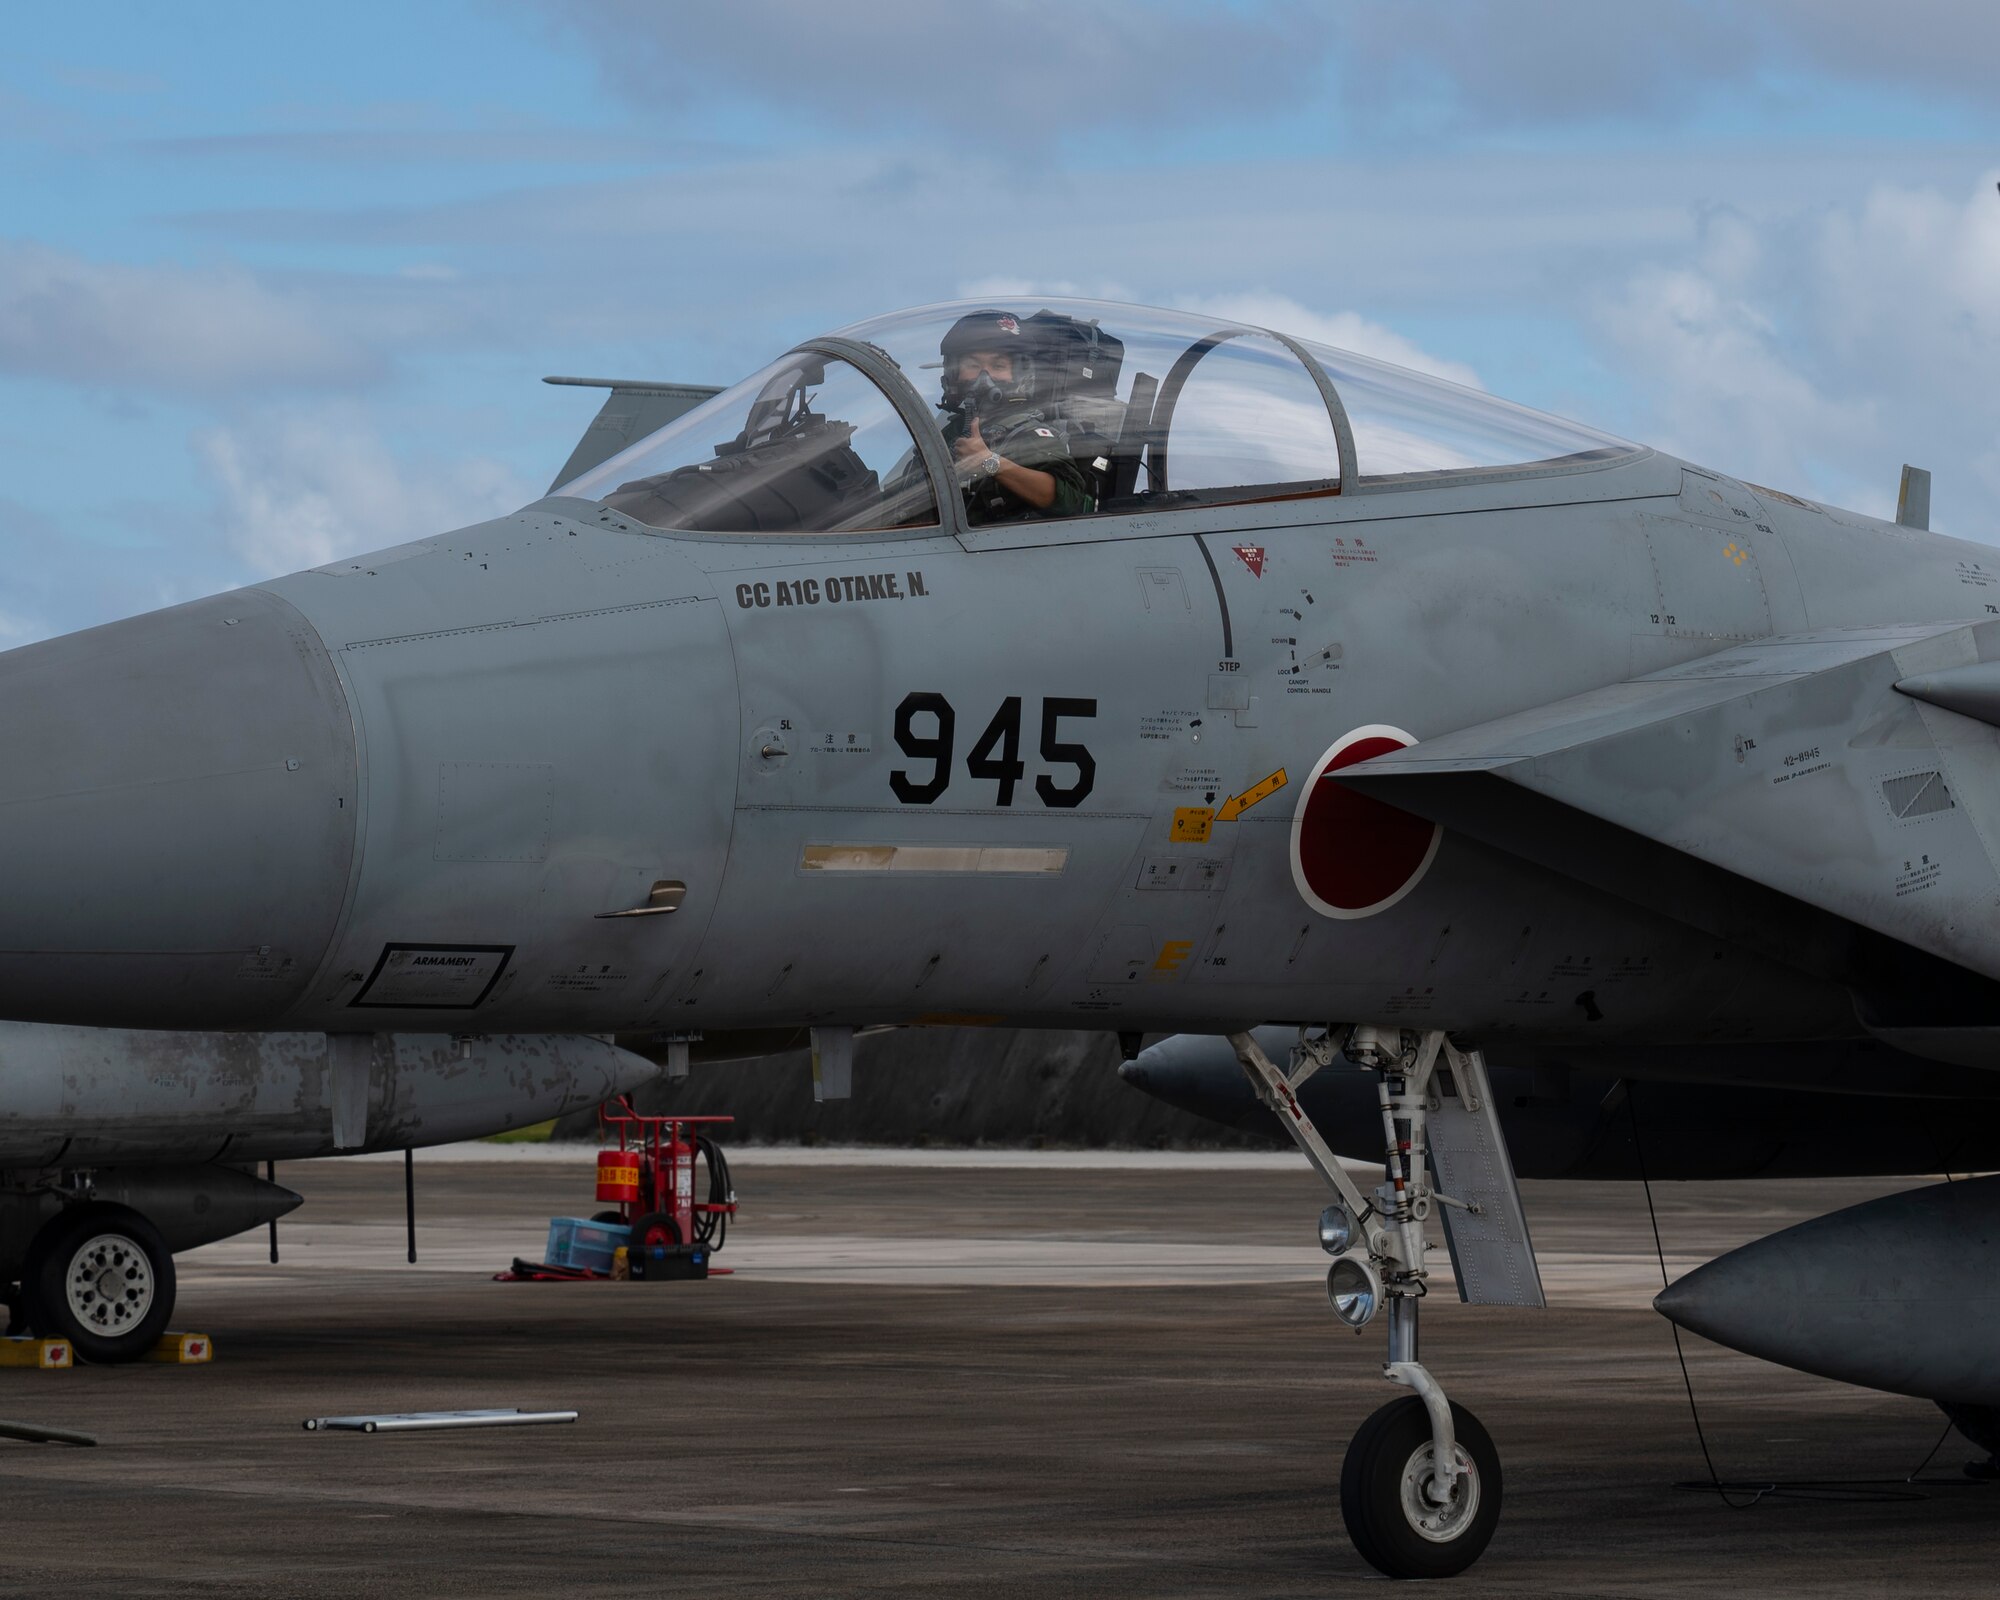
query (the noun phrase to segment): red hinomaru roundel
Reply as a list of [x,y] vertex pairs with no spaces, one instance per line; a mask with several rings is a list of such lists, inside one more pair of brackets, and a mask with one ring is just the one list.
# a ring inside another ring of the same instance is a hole
[[1296,807],[1291,836],[1291,864],[1295,884],[1308,905],[1324,915],[1345,920],[1369,916],[1395,905],[1419,882],[1436,854],[1443,830],[1435,824],[1343,786],[1327,776],[1334,771],[1417,743],[1412,735],[1389,725],[1365,725],[1342,735],[1315,764]]

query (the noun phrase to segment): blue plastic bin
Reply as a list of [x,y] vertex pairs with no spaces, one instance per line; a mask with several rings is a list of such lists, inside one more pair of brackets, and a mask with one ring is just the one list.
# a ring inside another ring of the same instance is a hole
[[614,1251],[628,1242],[631,1229],[621,1224],[607,1224],[572,1218],[554,1218],[551,1223],[545,1260],[547,1264],[610,1273]]

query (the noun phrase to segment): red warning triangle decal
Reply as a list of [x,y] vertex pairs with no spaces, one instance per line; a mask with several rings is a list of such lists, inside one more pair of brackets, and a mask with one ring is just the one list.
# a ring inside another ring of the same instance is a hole
[[1258,545],[1240,544],[1232,547],[1234,552],[1254,576],[1261,579],[1264,564],[1265,548]]

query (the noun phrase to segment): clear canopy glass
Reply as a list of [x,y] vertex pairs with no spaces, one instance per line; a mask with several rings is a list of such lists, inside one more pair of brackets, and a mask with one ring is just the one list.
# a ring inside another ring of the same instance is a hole
[[[934,487],[917,443],[888,395],[852,363],[814,354],[792,353],[563,487],[562,493],[597,499],[654,526],[724,533],[834,533],[938,526],[941,494],[957,496],[969,523],[986,524],[1294,498],[1464,474],[1580,466],[1634,451],[1628,443],[1481,392],[1366,357],[1203,314],[1088,301],[1003,298],[920,307],[852,324],[838,335],[874,348],[909,387],[903,404],[929,413],[953,465],[951,484]],[[1343,486],[1336,415],[1351,433],[1360,484]]]
[[1337,492],[1340,453],[1328,408],[1306,366],[1277,338],[1246,325],[1184,313],[1103,302],[1001,298],[922,307],[864,321],[839,330],[841,336],[870,344],[895,363],[933,413],[955,455],[977,469],[978,453],[958,450],[966,431],[965,360],[988,352],[1007,356],[1018,394],[994,396],[1001,440],[992,417],[981,416],[981,432],[1002,458],[1011,458],[1007,441],[1048,429],[1083,473],[1090,501],[1039,508],[1013,496],[996,505],[975,471],[960,490],[975,523]]
[[1407,476],[1584,464],[1633,451],[1635,446],[1611,436],[1462,385],[1316,342],[1300,341],[1330,378],[1342,401],[1354,437],[1358,468],[1363,482]]
[[906,424],[877,384],[848,362],[809,353],[794,353],[711,399],[563,487],[562,493],[596,500],[651,526],[724,533],[831,533],[933,527],[939,522],[936,497]]

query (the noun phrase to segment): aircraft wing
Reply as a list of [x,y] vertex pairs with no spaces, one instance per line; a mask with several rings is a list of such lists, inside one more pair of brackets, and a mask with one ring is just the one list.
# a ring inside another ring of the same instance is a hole
[[1763,944],[1823,940],[1828,921],[1796,915],[1803,905],[1993,979],[2000,974],[2000,674],[2000,622],[1832,630],[1732,645],[1715,655],[1429,740],[1338,772],[1335,780],[1546,865],[1664,909],[1714,894],[1717,872],[1775,893],[1734,897],[1736,918],[1762,923]]

